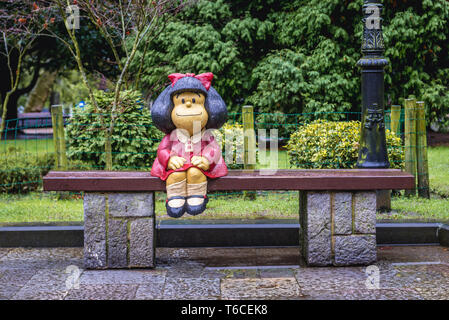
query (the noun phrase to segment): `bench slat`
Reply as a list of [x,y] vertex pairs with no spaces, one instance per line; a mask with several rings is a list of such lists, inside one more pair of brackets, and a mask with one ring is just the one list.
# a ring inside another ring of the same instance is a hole
[[[217,179],[209,179],[208,191],[247,190],[377,190],[400,189],[411,189],[414,185],[414,176],[396,169],[353,169],[349,170],[335,169],[289,170],[279,170],[273,175],[266,175],[266,171],[258,171],[230,170],[227,176]],[[101,192],[130,192],[165,191],[165,183],[158,178],[151,176],[149,172],[104,171],[50,171],[43,179],[44,191],[78,191]]]

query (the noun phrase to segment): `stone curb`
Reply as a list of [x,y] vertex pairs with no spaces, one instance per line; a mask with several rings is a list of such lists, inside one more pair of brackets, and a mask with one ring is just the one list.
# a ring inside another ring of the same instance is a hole
[[[299,224],[293,223],[221,224],[202,224],[200,220],[193,223],[177,224],[161,223],[156,226],[157,237],[158,241],[157,247],[212,247],[245,246],[255,247],[266,246],[296,246],[299,242]],[[9,226],[0,228],[0,247],[84,247],[84,226]],[[436,245],[449,246],[449,225],[437,223],[376,223],[377,245]],[[209,238],[213,233],[214,239]],[[271,234],[268,238],[267,233]]]

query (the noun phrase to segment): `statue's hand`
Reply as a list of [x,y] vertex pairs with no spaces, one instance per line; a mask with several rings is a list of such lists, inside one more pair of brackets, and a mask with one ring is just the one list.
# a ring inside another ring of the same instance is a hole
[[167,168],[171,170],[175,170],[181,168],[184,164],[186,161],[187,160],[183,158],[178,156],[172,156],[174,157],[170,157],[169,162],[168,160]]
[[208,160],[207,159],[207,158],[200,156],[193,156],[191,159],[191,163],[195,166],[206,171],[207,170],[209,169],[210,165]]

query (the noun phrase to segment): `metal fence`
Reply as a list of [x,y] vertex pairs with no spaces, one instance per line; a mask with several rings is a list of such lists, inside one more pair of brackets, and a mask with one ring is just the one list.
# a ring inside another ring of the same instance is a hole
[[[42,193],[42,177],[50,170],[104,170],[104,130],[108,120],[96,114],[87,114],[79,110],[70,117],[66,116],[52,119],[50,114],[23,117],[11,121],[0,143],[0,208],[0,223],[71,221],[82,221],[82,193]],[[277,165],[278,169],[295,168],[354,168],[357,156],[358,131],[352,134],[348,130],[360,127],[360,113],[303,113],[293,114],[252,112],[251,121],[245,120],[244,113],[248,110],[229,114],[228,121],[217,133],[226,139],[227,132],[233,132],[235,151],[243,150],[243,156],[235,155],[228,167],[232,169],[247,167],[256,169],[269,167],[271,163],[263,163],[274,151],[277,155]],[[112,154],[116,170],[150,170],[160,140],[162,136],[152,124],[147,110],[141,114],[118,115],[112,137]],[[296,218],[298,210],[297,192],[256,192],[251,197],[245,191],[210,194],[209,214],[201,218],[242,218],[241,212],[261,218]],[[385,112],[385,125],[394,132],[390,135],[400,141],[394,146],[389,146],[389,151],[398,155],[390,161],[393,167],[403,167],[407,147],[416,149],[416,144],[404,146],[406,114],[395,107]],[[244,132],[252,132],[257,143],[256,154],[256,163],[248,163],[246,154],[250,152]],[[164,218],[163,194],[158,194],[156,208],[159,216]],[[314,135],[302,142],[299,137],[311,129]],[[345,142],[352,149],[345,151],[339,147],[345,139],[353,139]],[[295,151],[295,141],[307,154]],[[266,147],[266,156],[262,157],[260,150],[263,143]],[[269,135],[273,132],[277,133],[276,142]]]

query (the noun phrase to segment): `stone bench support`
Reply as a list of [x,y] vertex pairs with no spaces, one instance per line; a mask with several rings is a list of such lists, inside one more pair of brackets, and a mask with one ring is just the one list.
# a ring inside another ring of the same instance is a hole
[[143,268],[154,267],[155,255],[155,223],[154,192],[140,193],[101,193],[85,192],[84,197],[84,267],[90,269],[123,268]]
[[376,191],[358,192],[318,192],[300,191],[300,219],[301,235],[300,233],[302,255],[308,266],[327,266],[368,265],[376,261]]
[[[376,191],[366,192],[320,192],[300,191],[300,211],[301,241],[300,246],[302,255],[308,266],[327,266],[368,265],[376,261],[376,237],[375,233],[376,213]],[[154,267],[155,253],[155,232],[154,193],[95,193],[89,192],[84,195],[85,232],[84,255],[84,263],[86,268],[94,269],[115,268],[139,268]]]

